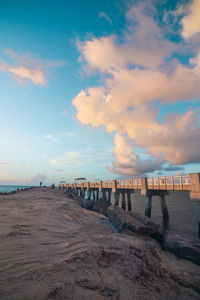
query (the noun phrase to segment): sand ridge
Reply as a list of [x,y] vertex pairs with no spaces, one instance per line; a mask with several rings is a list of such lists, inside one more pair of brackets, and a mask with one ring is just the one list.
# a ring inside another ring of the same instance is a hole
[[199,299],[199,292],[200,268],[192,263],[177,259],[172,255],[163,252],[155,241],[148,239],[117,233],[108,223],[108,219],[104,216],[80,207],[75,200],[65,196],[62,191],[45,188],[36,188],[11,195],[0,196],[0,299],[10,300],[20,299],[24,300],[43,299],[126,299],[175,299],[179,296],[183,299]]

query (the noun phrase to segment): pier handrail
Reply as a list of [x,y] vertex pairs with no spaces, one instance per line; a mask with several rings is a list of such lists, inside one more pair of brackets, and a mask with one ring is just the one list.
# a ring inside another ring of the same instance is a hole
[[[59,184],[59,187],[64,188],[64,187],[87,188],[89,187],[95,189],[113,189],[113,187],[116,189],[129,189],[152,190],[186,190],[190,191],[190,196],[196,198],[200,198],[200,173],[191,173],[189,174],[180,175],[166,176],[155,177],[141,178],[135,178],[123,179],[111,180],[99,181],[89,182],[70,184],[69,183],[65,184]],[[113,184],[114,181],[114,186]]]

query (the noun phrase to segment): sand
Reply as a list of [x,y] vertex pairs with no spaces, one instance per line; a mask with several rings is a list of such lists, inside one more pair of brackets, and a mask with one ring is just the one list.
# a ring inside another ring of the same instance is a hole
[[58,299],[75,299],[79,300],[102,299],[149,299],[199,299],[200,267],[185,260],[179,260],[172,255],[161,251],[160,246],[153,240],[118,233],[109,223],[105,216],[81,208],[75,200],[67,197],[61,191],[51,190],[44,188],[36,188],[11,195],[0,195],[0,300],[19,299],[23,300]]

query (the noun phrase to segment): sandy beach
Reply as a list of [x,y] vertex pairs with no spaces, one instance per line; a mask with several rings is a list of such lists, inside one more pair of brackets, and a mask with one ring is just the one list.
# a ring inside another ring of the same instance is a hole
[[75,200],[65,196],[61,191],[44,188],[36,188],[11,195],[0,195],[0,300],[67,299],[88,300],[99,299],[188,299],[199,299],[200,267],[188,261],[176,258],[171,254],[161,251],[160,246],[154,240],[117,233],[106,217],[100,214],[81,208]]

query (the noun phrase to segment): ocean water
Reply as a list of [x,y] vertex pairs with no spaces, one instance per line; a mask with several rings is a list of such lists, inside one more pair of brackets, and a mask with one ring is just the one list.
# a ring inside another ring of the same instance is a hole
[[0,193],[10,192],[15,191],[18,189],[22,189],[29,188],[32,186],[27,186],[11,185],[0,185]]
[[[179,232],[185,234],[191,235],[197,237],[198,235],[198,221],[200,214],[200,201],[190,199],[189,191],[170,191],[166,197],[166,201],[168,209],[169,214],[169,218],[168,222],[164,222],[162,216],[162,212],[159,197],[155,196],[152,197],[152,205],[151,218],[156,221],[160,223],[161,230],[165,230],[165,229]],[[143,216],[145,212],[146,196],[141,195],[139,190],[135,190],[135,193],[131,193],[132,210],[142,214]],[[111,202],[114,204],[114,192],[112,194]],[[119,199],[119,206],[121,206],[121,199]],[[100,198],[102,195],[100,193]]]

